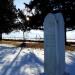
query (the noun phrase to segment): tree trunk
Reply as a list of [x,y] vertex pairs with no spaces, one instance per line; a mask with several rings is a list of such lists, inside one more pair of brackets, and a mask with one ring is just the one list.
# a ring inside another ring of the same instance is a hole
[[2,40],[2,33],[0,33],[0,40]]
[[65,45],[68,45],[66,37],[66,26],[64,24],[64,28],[65,36]]
[[24,30],[23,32],[23,44],[25,40],[24,34]]

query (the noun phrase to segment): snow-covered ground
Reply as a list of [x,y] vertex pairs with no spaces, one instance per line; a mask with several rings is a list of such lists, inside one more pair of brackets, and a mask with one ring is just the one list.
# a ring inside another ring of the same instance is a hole
[[39,75],[43,73],[44,73],[44,53],[43,49],[38,49],[24,48],[25,49],[17,48],[12,46],[12,47],[4,44],[3,46],[1,43],[0,48],[0,75]]
[[[42,49],[38,49],[32,48],[34,49],[30,48],[25,48],[21,49],[19,46],[18,48],[11,45],[10,46],[5,44],[0,44],[0,75],[45,75],[44,72],[44,50]],[[70,75],[75,75],[75,51],[69,51],[65,52],[65,63],[66,69],[65,67],[66,72],[70,73]]]
[[[44,31],[42,30],[29,30],[31,31],[26,31],[24,34],[25,39],[30,40],[44,40]],[[11,33],[7,34],[3,33],[2,36],[3,39],[23,39],[23,32],[20,30],[16,31],[12,31]],[[66,34],[66,38],[68,42],[75,42],[75,30],[71,30],[73,31],[67,31]]]
[[66,72],[67,72],[71,75],[75,75],[75,51],[67,51],[65,54],[65,58],[66,68]]

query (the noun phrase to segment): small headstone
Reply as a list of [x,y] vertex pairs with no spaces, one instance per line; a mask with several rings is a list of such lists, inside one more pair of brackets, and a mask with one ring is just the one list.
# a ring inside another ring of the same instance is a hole
[[45,18],[43,25],[44,23],[44,46],[45,52],[44,50],[45,56],[44,55],[45,59],[45,68],[44,66],[45,71],[47,74],[48,75],[63,75],[64,73],[65,68],[64,70],[65,66],[65,59],[64,44],[64,22],[63,17],[61,13],[54,13],[56,14],[49,13]]

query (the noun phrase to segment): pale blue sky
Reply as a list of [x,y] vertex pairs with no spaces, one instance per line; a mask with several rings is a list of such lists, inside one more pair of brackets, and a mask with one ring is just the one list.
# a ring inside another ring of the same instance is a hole
[[15,0],[14,3],[16,6],[16,8],[24,9],[25,5],[24,7],[24,3],[28,3],[27,4],[32,0]]

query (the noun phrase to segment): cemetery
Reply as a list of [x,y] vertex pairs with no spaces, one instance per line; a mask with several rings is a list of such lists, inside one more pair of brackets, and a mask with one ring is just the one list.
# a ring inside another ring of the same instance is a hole
[[75,12],[75,1],[71,1],[67,0],[65,1],[59,0],[61,1],[53,0],[27,0],[1,0],[0,3],[0,75],[75,75],[75,34],[75,20],[74,22]]
[[[7,40],[6,41],[2,41],[2,43],[0,43],[0,46],[2,46],[3,48],[2,50],[4,50],[3,53],[5,53],[6,52],[4,48],[4,46],[5,48],[9,48],[8,51],[7,51],[8,53],[7,57],[5,58],[5,62],[8,62],[9,60],[7,60],[7,58],[9,59],[11,59],[10,64],[7,64],[10,65],[11,67],[10,69],[7,67],[7,65],[3,66],[2,67],[4,68],[6,66],[6,68],[8,69],[8,71],[5,70],[3,72],[1,72],[1,69],[0,69],[0,73],[3,73],[1,75],[3,75],[4,73],[6,73],[6,75],[10,75],[10,74],[12,75],[13,73],[12,72],[15,69],[15,67],[17,67],[18,65],[13,67],[14,64],[16,64],[20,57],[22,58],[23,53],[25,52],[24,56],[27,53],[28,53],[30,57],[28,57],[26,58],[28,60],[28,62],[26,60],[24,60],[24,63],[27,62],[27,65],[30,62],[31,64],[29,64],[28,68],[25,70],[25,69],[23,69],[24,70],[24,72],[19,73],[19,75],[21,75],[23,73],[23,75],[25,75],[25,73],[29,75],[40,75],[40,74],[45,75],[46,74],[47,75],[48,72],[49,74],[52,73],[52,75],[62,75],[65,74],[65,75],[69,75],[69,70],[67,68],[71,69],[67,65],[65,66],[65,62],[66,62],[66,64],[68,64],[71,63],[73,61],[69,58],[69,56],[72,56],[70,55],[71,52],[70,51],[68,51],[65,53],[65,44],[64,43],[65,41],[64,41],[64,21],[63,21],[63,17],[62,16],[61,13],[58,13],[57,16],[59,16],[62,20],[60,22],[58,22],[59,23],[59,25],[57,24],[56,20],[53,14],[50,13],[46,17],[43,24],[44,24],[45,29],[44,29],[44,35],[43,34],[42,35],[40,34],[41,37],[43,38],[43,40],[44,42],[41,43],[41,42],[38,41],[33,43],[32,43],[32,40],[30,44],[26,44],[26,46],[24,45],[26,47],[27,46],[27,48],[20,49],[20,46],[18,48],[14,48],[22,43],[22,41],[19,42],[19,41],[16,43],[16,41],[15,40],[12,40],[13,42],[11,42],[11,40],[9,40],[9,42]],[[39,55],[39,57],[38,58],[42,60],[39,60],[40,63],[37,62],[38,59],[36,60],[35,57],[32,56],[35,54],[37,56]],[[16,50],[17,52],[15,52],[14,56],[13,56],[13,54],[11,53],[11,56],[10,56],[10,54],[9,54],[9,50],[10,50],[13,52]],[[18,73],[19,70],[21,67],[19,67],[19,69],[16,69],[17,71],[14,71],[15,75],[17,75],[16,72]],[[36,63],[38,63],[38,65],[35,64],[35,65],[34,65],[31,67],[31,64],[32,64],[36,62]],[[40,65],[39,69],[38,69],[38,67],[35,66],[38,66],[39,64],[42,63],[43,65]],[[13,62],[13,65],[11,66],[11,62],[15,60],[15,62]],[[30,73],[27,72],[27,70],[30,71]],[[33,38],[36,39],[36,36]],[[55,23],[54,23],[54,20],[55,20]],[[50,26],[50,24],[53,26]],[[51,33],[48,33],[48,32],[51,32]],[[74,54],[74,52],[71,53]],[[35,62],[33,62],[33,59]],[[40,69],[40,72],[39,72],[39,69]],[[67,73],[64,73],[64,72],[67,72]],[[62,35],[61,32],[63,33]],[[62,26],[60,26],[62,24]],[[38,38],[40,40],[40,38]],[[14,50],[12,51],[12,49]],[[12,56],[14,57],[12,58]],[[29,59],[31,59],[30,61]],[[42,61],[41,63],[40,61]],[[22,65],[21,63],[20,65]],[[73,73],[72,75],[74,75]],[[51,21],[51,24],[50,21]],[[30,46],[33,45],[33,46]],[[50,67],[49,67],[50,64]],[[30,67],[31,67],[31,70]],[[46,21],[48,21],[46,22]],[[53,25],[52,24],[53,23]],[[60,24],[60,23],[62,23]],[[52,28],[50,29],[50,28]],[[14,43],[12,44],[12,43]],[[12,47],[12,49],[11,48]],[[65,56],[67,56],[65,57]],[[30,58],[30,57],[32,57]],[[20,63],[18,62],[18,63]],[[44,64],[44,63],[46,63]],[[73,64],[73,65],[75,65]],[[59,65],[57,66],[57,65]],[[53,19],[53,20],[52,20]],[[59,20],[58,21],[59,21]],[[57,26],[56,26],[57,25]],[[49,26],[50,26],[50,27]],[[58,27],[59,26],[59,27]],[[59,28],[59,29],[58,29]],[[59,32],[59,33],[58,33]],[[34,35],[34,34],[33,34]],[[42,37],[43,36],[43,37]],[[63,36],[63,37],[62,37]],[[1,41],[0,41],[1,42]],[[27,42],[28,42],[28,41]],[[29,41],[30,42],[30,41]],[[16,43],[16,44],[15,43]],[[11,44],[11,45],[10,44]],[[28,46],[27,45],[28,45]],[[38,47],[37,46],[38,46]],[[33,54],[32,54],[33,53]],[[3,58],[3,57],[2,57]],[[11,57],[11,58],[10,57]],[[12,59],[11,58],[12,58]],[[21,61],[21,60],[20,60]],[[2,62],[2,61],[1,61]],[[54,69],[55,69],[55,70]],[[9,72],[10,71],[10,72]],[[45,71],[45,72],[44,71]]]

